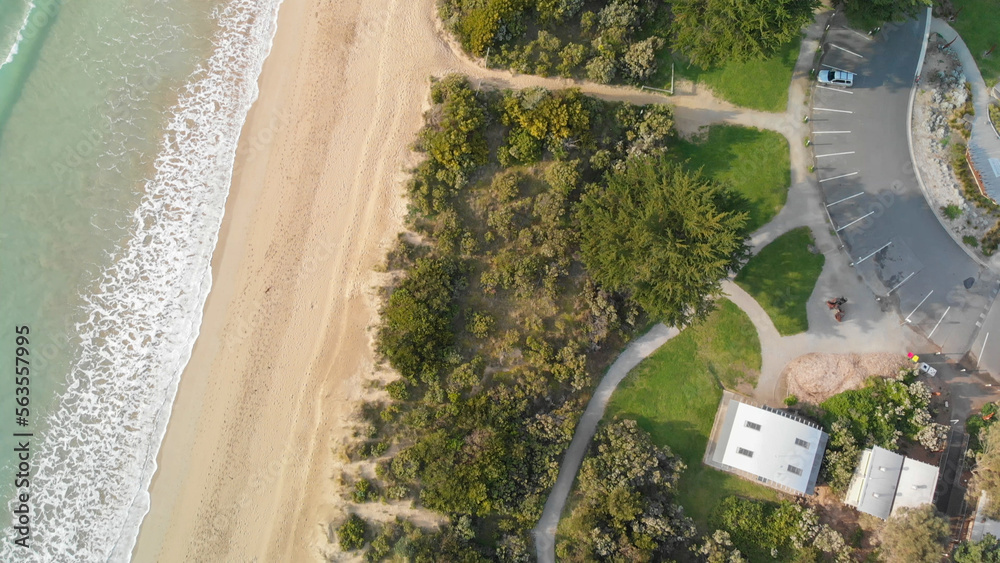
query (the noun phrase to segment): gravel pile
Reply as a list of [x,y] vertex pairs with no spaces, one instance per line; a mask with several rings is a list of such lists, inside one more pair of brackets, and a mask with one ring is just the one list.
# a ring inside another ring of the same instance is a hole
[[887,353],[859,354],[835,354],[811,353],[799,357],[793,360],[785,367],[782,375],[786,378],[788,393],[795,396],[801,401],[817,404],[830,397],[845,390],[861,388],[866,380],[871,376],[893,377],[897,375],[899,370],[909,364],[907,358],[901,354]]

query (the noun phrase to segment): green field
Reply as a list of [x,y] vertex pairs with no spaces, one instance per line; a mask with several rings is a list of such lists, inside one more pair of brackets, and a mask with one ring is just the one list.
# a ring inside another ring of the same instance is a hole
[[650,80],[650,84],[669,89],[671,64],[674,63],[676,78],[683,78],[706,85],[720,98],[742,107],[771,112],[785,112],[787,105],[788,90],[793,71],[800,49],[801,38],[796,38],[771,57],[757,61],[739,62],[729,62],[722,66],[709,69],[703,69],[679,60],[666,49],[659,57],[657,74]]
[[[950,24],[959,32],[973,55],[988,86],[993,86],[1000,78],[1000,4],[995,0],[953,0],[952,3],[956,10],[961,10],[956,20]],[[990,47],[996,47],[989,57],[982,56]]]
[[657,445],[667,446],[688,464],[678,486],[678,501],[703,531],[707,531],[708,516],[721,499],[732,494],[769,499],[778,498],[775,491],[703,465],[702,460],[722,393],[722,386],[733,387],[742,380],[754,383],[761,365],[760,344],[751,321],[737,306],[726,300],[720,300],[718,309],[702,322],[689,326],[645,360],[630,373],[612,396],[606,418],[617,416],[634,419],[650,434]]
[[749,228],[751,232],[766,224],[778,213],[785,203],[790,182],[790,162],[788,142],[782,135],[776,132],[732,125],[714,125],[709,128],[706,135],[692,141],[680,140],[676,152],[682,160],[688,160],[690,168],[703,170],[705,175],[740,192],[749,200],[750,206]]
[[746,264],[736,278],[736,283],[753,296],[769,315],[781,335],[787,336],[808,330],[806,306],[825,262],[823,254],[814,254],[807,248],[815,242],[808,228],[802,227],[782,235],[765,247]]

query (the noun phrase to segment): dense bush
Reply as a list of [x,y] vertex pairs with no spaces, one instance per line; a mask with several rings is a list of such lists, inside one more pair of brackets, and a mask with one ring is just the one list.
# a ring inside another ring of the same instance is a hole
[[787,501],[776,503],[733,496],[725,498],[716,509],[711,519],[712,525],[728,534],[733,546],[752,561],[776,559],[783,560],[804,560],[815,559],[822,552],[841,560],[850,561],[850,549],[840,534],[825,524],[820,524],[815,510]]
[[686,546],[695,533],[694,524],[673,501],[677,482],[684,467],[684,463],[666,448],[658,448],[634,420],[613,420],[599,430],[592,446],[592,453],[584,460],[578,479],[579,502],[570,516],[571,535],[559,543],[558,554],[561,561],[663,561]]
[[627,160],[623,169],[608,175],[606,187],[596,187],[585,194],[580,206],[581,246],[584,261],[596,281],[611,289],[626,292],[649,313],[677,327],[707,313],[721,292],[720,280],[736,269],[748,255],[746,224],[748,215],[745,201],[736,194],[683,168],[665,157],[639,157]]
[[727,61],[744,61],[764,58],[773,54],[799,34],[802,27],[812,20],[813,10],[819,3],[815,0],[676,0],[671,5],[674,16],[672,27],[673,35],[673,47],[685,55],[696,65],[708,67]]
[[823,461],[824,477],[835,491],[846,490],[862,450],[876,445],[894,451],[898,448],[899,439],[918,440],[927,427],[936,435],[940,434],[938,426],[932,422],[928,407],[930,402],[930,390],[924,383],[915,381],[916,374],[911,371],[903,371],[896,378],[888,379],[876,377],[869,379],[864,388],[842,392],[822,403],[824,425],[830,434],[827,453]]
[[[671,109],[599,101],[574,91],[476,92],[463,78],[446,77],[433,85],[431,106],[418,146],[428,153],[410,185],[409,233],[391,250],[386,269],[398,283],[389,291],[376,332],[377,349],[403,377],[384,387],[391,402],[370,402],[364,410],[357,457],[376,457],[376,481],[371,488],[387,500],[414,499],[420,505],[448,515],[453,523],[436,537],[452,550],[426,560],[530,560],[531,534],[593,383],[645,317],[630,296],[597,283],[580,258],[579,198],[589,185],[599,185],[607,172],[623,168],[625,159],[665,154],[675,139]],[[404,544],[421,554],[424,539],[409,541],[410,533],[397,530],[385,536],[377,533],[368,554],[373,559]],[[655,517],[649,530],[629,528],[634,540],[655,536],[664,545],[672,540]],[[488,138],[492,152],[478,149]]]
[[452,321],[455,315],[454,296],[462,276],[459,264],[454,260],[446,258],[425,258],[417,261],[414,267],[403,281],[392,293],[383,311],[383,322],[378,331],[376,348],[379,352],[387,358],[392,366],[411,383],[428,382],[436,379],[448,348],[454,340]]
[[586,3],[582,0],[443,0],[440,4],[440,14],[445,24],[457,37],[465,50],[476,56],[489,56],[490,64],[503,66],[516,71],[546,76],[557,73],[565,77],[586,75],[592,80],[607,83],[618,77],[634,82],[640,82],[649,78],[656,70],[656,55],[665,43],[662,37],[666,35],[667,9],[666,4],[655,0],[599,0],[589,3],[592,10],[580,12]]
[[973,503],[977,503],[981,492],[986,492],[988,501],[984,511],[987,516],[994,519],[1000,519],[1000,425],[992,424],[983,429],[979,437],[979,450],[976,454],[976,464],[973,472],[973,476],[969,483],[969,500]]
[[961,542],[956,548],[952,555],[952,560],[956,563],[1000,563],[1000,541],[993,535],[987,534],[979,541],[973,541],[969,540]]
[[878,533],[878,538],[882,559],[887,563],[937,563],[942,560],[945,544],[950,535],[949,522],[936,514],[933,505],[925,505],[918,508],[903,508],[890,518]]
[[339,542],[340,548],[345,551],[358,549],[364,546],[368,532],[368,526],[365,520],[355,514],[351,514],[337,530],[337,535]]
[[905,18],[915,14],[919,9],[931,5],[931,0],[850,0],[845,3],[846,12],[849,18],[858,25],[874,25]]

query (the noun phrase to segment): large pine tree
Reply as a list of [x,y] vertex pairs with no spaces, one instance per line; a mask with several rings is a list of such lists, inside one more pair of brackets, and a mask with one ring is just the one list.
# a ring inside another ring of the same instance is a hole
[[694,173],[690,173],[664,155],[631,158],[622,170],[608,175],[607,186],[593,189],[584,196],[580,204],[581,246],[584,261],[593,278],[609,289],[626,292],[649,313],[671,324],[681,325],[708,312],[714,299],[721,294],[720,280],[739,267],[748,254],[746,239],[747,212],[745,200],[737,194]]

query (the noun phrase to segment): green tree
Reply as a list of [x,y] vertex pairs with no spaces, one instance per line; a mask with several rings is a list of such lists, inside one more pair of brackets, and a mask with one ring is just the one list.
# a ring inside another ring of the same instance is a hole
[[969,497],[971,502],[977,502],[981,492],[987,493],[987,504],[984,511],[987,516],[995,519],[1000,518],[1000,424],[994,424],[986,427],[980,431],[981,452],[976,455],[976,464],[969,486]]
[[368,525],[362,518],[355,514],[351,514],[343,524],[338,528],[337,533],[341,550],[345,551],[358,549],[364,546],[368,529]]
[[673,48],[680,51],[695,64],[704,67],[709,67],[726,60],[744,61],[763,58],[772,54],[799,34],[802,27],[812,19],[814,9],[819,3],[815,0],[676,0],[672,5],[674,20],[671,28],[674,36]]
[[630,293],[633,300],[646,311],[670,324],[680,326],[708,314],[715,298],[722,294],[720,281],[738,267],[748,254],[746,202],[737,194],[694,173],[690,173],[664,156],[641,156],[626,160],[624,169],[608,175],[606,187],[593,189],[584,195],[579,206],[582,255],[587,268],[597,282],[612,290]]
[[633,419],[615,420],[602,427],[595,438],[593,454],[583,461],[578,481],[581,500],[571,515],[571,537],[561,542],[558,550],[561,561],[667,561],[670,555],[685,547],[695,534],[693,523],[685,516],[680,508],[672,503],[677,481],[685,465],[665,447],[659,449]]
[[456,286],[461,276],[457,262],[450,259],[425,258],[417,260],[414,268],[390,296],[383,312],[383,321],[378,331],[376,343],[377,349],[404,378],[415,384],[428,374],[436,376],[446,349],[453,343],[454,335],[451,324],[454,316],[453,298]]
[[933,505],[925,505],[918,508],[904,508],[890,518],[878,533],[878,540],[881,546],[882,559],[888,563],[936,563],[940,561],[950,532],[947,521],[936,514]]
[[990,534],[986,534],[980,541],[964,541],[958,545],[953,554],[952,558],[955,563],[1000,563],[1000,541],[994,536]]
[[845,11],[850,19],[867,23],[878,23],[900,19],[914,15],[921,8],[932,5],[931,0],[846,0],[845,5]]

